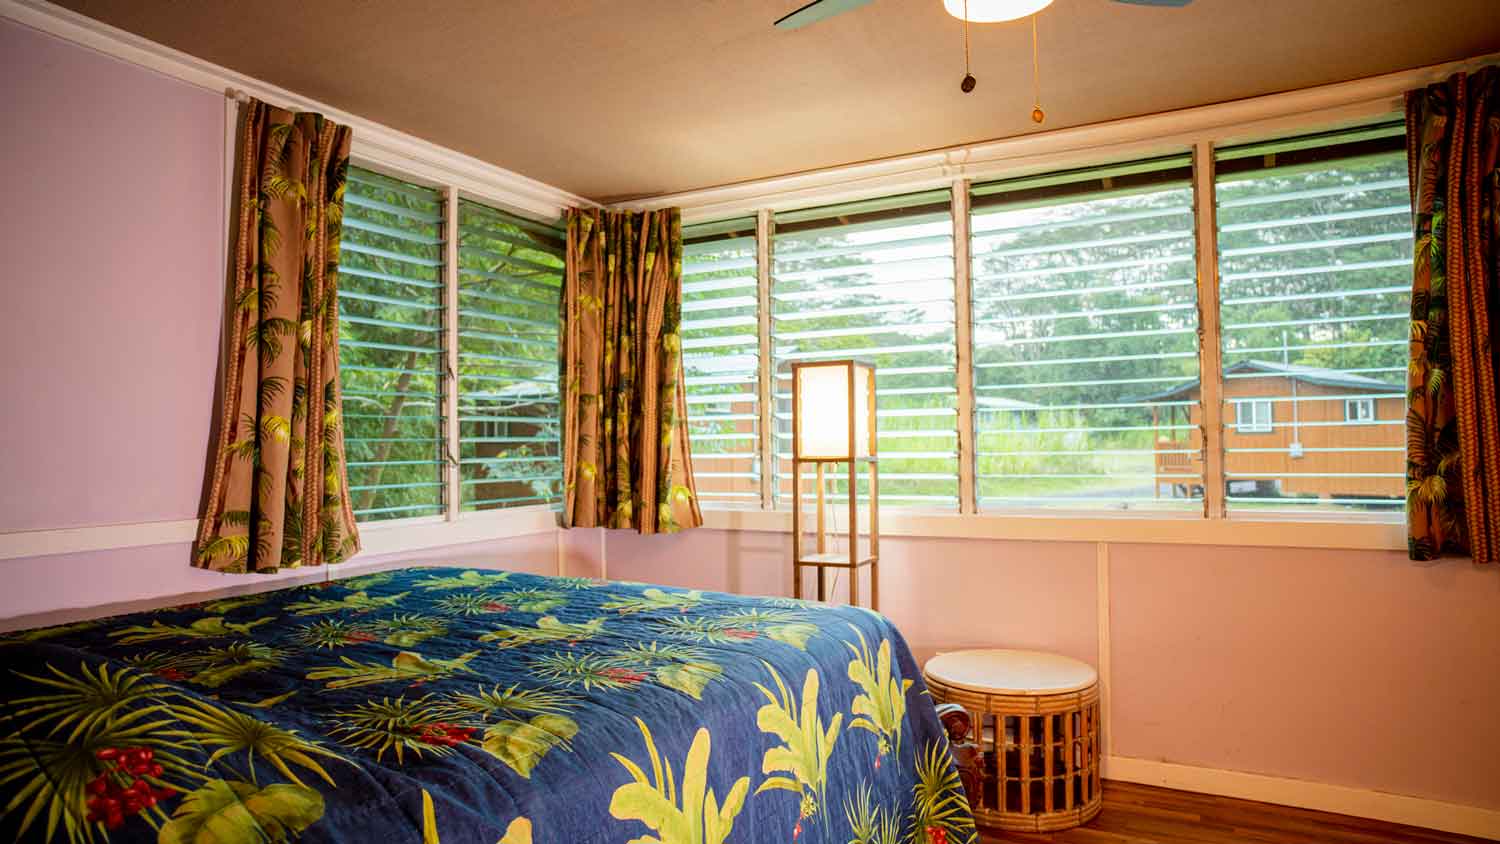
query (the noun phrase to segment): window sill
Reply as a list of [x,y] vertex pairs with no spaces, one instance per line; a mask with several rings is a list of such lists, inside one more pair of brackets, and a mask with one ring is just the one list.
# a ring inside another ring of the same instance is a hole
[[[1406,550],[1405,528],[1402,522],[1376,516],[1363,519],[1318,519],[1300,515],[1279,518],[1263,516],[1207,520],[1195,514],[1169,515],[1119,515],[1092,513],[957,514],[886,511],[881,514],[881,536],[974,539],[1309,548],[1361,550]],[[791,511],[715,509],[704,511],[706,529],[788,533],[791,529]]]
[[362,552],[349,562],[358,563],[362,557],[415,551],[478,542],[489,541],[555,531],[558,527],[558,514],[546,505],[515,508],[464,512],[451,521],[442,516],[431,516],[371,523],[360,526]]

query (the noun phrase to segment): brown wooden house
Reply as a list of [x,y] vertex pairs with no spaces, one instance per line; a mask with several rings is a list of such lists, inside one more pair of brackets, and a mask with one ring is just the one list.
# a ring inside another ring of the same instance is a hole
[[730,400],[723,402],[700,402],[689,406],[689,438],[697,491],[702,501],[718,505],[745,505],[758,506],[760,498],[758,440],[755,402]]
[[474,502],[479,509],[543,503],[562,494],[550,480],[561,475],[561,455],[558,431],[558,390],[553,383],[525,381],[493,391],[464,411],[481,421],[469,422],[468,434],[474,437],[472,454],[463,455],[466,463],[475,458],[473,468],[465,472],[466,502]]
[[[1245,359],[1227,367],[1223,384],[1226,481],[1231,498],[1312,497],[1342,503],[1397,499],[1404,495],[1404,445],[1405,387],[1365,376],[1317,367]],[[1158,495],[1183,496],[1197,490],[1179,480],[1182,474],[1202,475],[1200,385],[1195,380],[1143,399],[1152,402],[1186,402],[1153,409],[1153,423],[1157,428],[1154,462]]]

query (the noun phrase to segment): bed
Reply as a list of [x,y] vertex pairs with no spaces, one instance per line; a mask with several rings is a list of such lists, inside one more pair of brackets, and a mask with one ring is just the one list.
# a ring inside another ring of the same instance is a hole
[[249,844],[286,841],[544,844],[787,842],[962,844],[975,840],[973,822],[939,722],[907,645],[887,618],[863,609],[631,584],[475,569],[413,568],[6,635],[0,641],[5,693],[0,719],[0,841]]

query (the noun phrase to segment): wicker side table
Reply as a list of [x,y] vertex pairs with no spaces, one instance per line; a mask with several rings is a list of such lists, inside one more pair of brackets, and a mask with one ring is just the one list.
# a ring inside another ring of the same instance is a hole
[[1099,813],[1102,803],[1099,766],[1102,749],[1097,672],[1087,664],[1058,655],[1018,650],[972,650],[941,654],[928,661],[923,672],[934,702],[960,705],[967,713],[979,748],[955,746],[955,757],[973,759],[964,776],[971,806],[979,825],[1018,831],[1048,831],[1066,829],[1086,823]]

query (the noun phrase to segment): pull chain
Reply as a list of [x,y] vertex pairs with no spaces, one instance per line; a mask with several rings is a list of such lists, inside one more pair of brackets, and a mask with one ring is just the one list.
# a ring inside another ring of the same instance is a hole
[[1033,65],[1033,92],[1034,108],[1031,114],[1031,119],[1038,124],[1044,123],[1045,113],[1040,105],[1039,84],[1039,72],[1037,26],[1037,14],[1033,14],[1031,18],[1032,27]]
[[964,0],[964,49],[965,75],[961,82],[961,90],[965,93],[973,92],[978,80],[973,77],[970,71],[970,60],[969,31],[970,23],[968,13],[968,0]]

